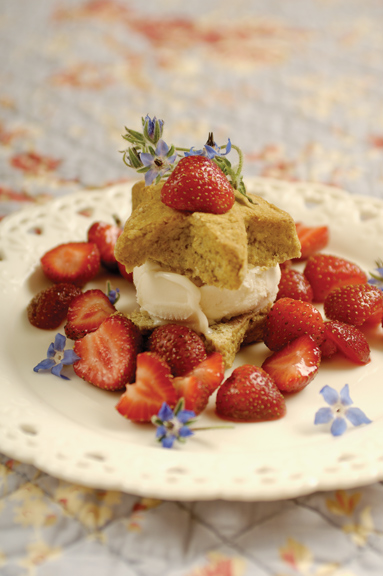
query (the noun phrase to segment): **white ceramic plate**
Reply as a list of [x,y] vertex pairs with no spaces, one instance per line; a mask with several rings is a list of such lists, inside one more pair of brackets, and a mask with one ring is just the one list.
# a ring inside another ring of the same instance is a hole
[[[170,450],[162,449],[154,439],[154,426],[129,423],[113,409],[120,394],[103,392],[77,378],[72,371],[70,382],[48,374],[34,373],[32,368],[46,356],[46,351],[56,332],[41,331],[29,325],[26,315],[26,305],[37,291],[48,285],[39,268],[39,257],[48,249],[65,241],[85,240],[87,228],[93,221],[101,219],[111,221],[113,213],[125,219],[130,213],[130,185],[121,185],[104,190],[85,192],[59,198],[47,204],[20,211],[3,220],[0,226],[0,313],[1,331],[0,362],[0,450],[9,456],[34,465],[48,473],[75,483],[166,499],[200,500],[204,499],[267,500],[291,497],[318,490],[352,487],[383,479],[383,330],[379,329],[369,336],[373,359],[367,366],[357,366],[339,358],[323,362],[317,377],[305,390],[287,400],[287,416],[280,421],[251,424],[236,424],[234,429],[199,432],[185,444]],[[383,202],[376,199],[351,196],[339,190],[319,185],[254,179],[248,182],[248,189],[289,211],[294,218],[310,225],[325,223],[331,227],[331,241],[327,251],[352,259],[366,271],[372,270],[376,259],[383,257]],[[345,383],[349,383],[352,399],[374,422],[369,425],[350,429],[341,437],[333,439],[326,426],[313,426],[314,413],[325,404],[319,391],[325,383],[339,390]],[[245,348],[238,356],[235,365],[248,362],[260,365],[268,353],[262,343]],[[135,301],[133,289],[126,282],[111,280],[125,292],[117,307],[122,310],[132,309]],[[215,416],[213,399],[200,420],[201,426],[223,423]],[[106,275],[91,285],[105,287]]]

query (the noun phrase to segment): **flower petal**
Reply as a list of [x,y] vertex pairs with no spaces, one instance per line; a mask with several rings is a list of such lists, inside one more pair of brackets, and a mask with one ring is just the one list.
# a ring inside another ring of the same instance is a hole
[[169,147],[165,142],[164,140],[160,139],[157,144],[156,149],[155,151],[157,156],[166,156],[167,152],[169,151]]
[[172,409],[170,408],[166,402],[163,402],[163,403],[158,413],[158,417],[164,422],[168,421],[174,418],[174,414]]
[[41,370],[50,370],[54,365],[55,367],[55,362],[53,359],[47,358],[43,360],[37,365],[32,369],[36,372],[37,372]]
[[54,345],[55,350],[60,352],[64,350],[66,342],[66,337],[59,333],[57,334],[56,335]]
[[48,348],[47,354],[47,358],[53,358],[55,356],[56,352],[55,346],[54,343],[51,343]]
[[62,360],[62,364],[65,365],[70,365],[77,361],[82,359],[71,349],[69,349],[64,351],[64,355]]
[[322,424],[330,422],[334,417],[332,409],[329,407],[322,407],[316,412],[314,422],[315,425],[320,424]]
[[178,433],[180,437],[185,438],[193,435],[195,433],[187,426],[183,426],[179,429]]
[[149,171],[145,173],[145,182],[146,186],[147,186],[151,185],[154,180],[157,176],[158,172],[156,170],[152,169],[149,170]]
[[161,438],[166,436],[167,432],[165,426],[161,425],[157,427],[156,432],[156,438]]
[[196,417],[196,413],[195,415],[194,411],[188,410],[181,410],[177,415],[177,419],[178,419],[180,423],[185,424],[190,420]]
[[169,436],[166,436],[163,438],[161,442],[163,447],[166,448],[172,448],[175,440],[175,436],[173,435]]
[[353,404],[353,402],[349,394],[349,385],[347,384],[341,389],[340,394],[340,401],[343,406],[348,406],[352,404]]
[[144,166],[151,166],[154,160],[154,158],[151,154],[147,153],[140,153],[140,159]]
[[60,377],[66,380],[70,380],[69,379],[68,377],[61,374],[61,371],[63,367],[63,364],[61,363],[58,364],[52,367],[51,372],[54,375],[58,377]]
[[354,426],[358,426],[362,424],[367,424],[372,422],[365,414],[361,409],[354,407],[350,408],[348,408],[345,412],[346,417]]
[[339,400],[339,396],[337,391],[331,387],[327,385],[325,385],[320,391],[320,392],[323,396],[324,400],[330,405],[332,405],[336,404]]
[[345,419],[340,417],[336,417],[338,418],[335,418],[330,430],[332,435],[335,436],[339,436],[343,434],[346,430],[347,428],[347,424]]

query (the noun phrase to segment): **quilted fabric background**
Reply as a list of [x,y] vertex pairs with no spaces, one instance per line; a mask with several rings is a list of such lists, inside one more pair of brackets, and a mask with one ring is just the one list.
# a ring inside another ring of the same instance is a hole
[[[141,116],[154,115],[165,120],[167,138],[178,145],[201,147],[211,130],[220,144],[230,139],[245,151],[245,175],[267,176],[289,180],[310,180],[343,187],[351,193],[383,198],[383,6],[379,0],[235,0],[178,2],[174,0],[132,0],[0,0],[0,214],[1,218],[27,204],[44,203],[57,196],[135,178],[121,160],[124,126],[139,129]],[[69,484],[4,455],[0,456],[0,576],[38,576],[80,574],[126,576],[381,576],[383,568],[383,488],[381,483],[358,489],[319,493],[286,501],[262,502],[184,502],[160,501],[117,492],[97,490]]]

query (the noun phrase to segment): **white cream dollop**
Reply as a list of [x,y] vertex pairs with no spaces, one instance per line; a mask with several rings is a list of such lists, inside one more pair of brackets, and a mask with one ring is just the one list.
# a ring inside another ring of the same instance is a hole
[[281,272],[279,265],[265,269],[256,267],[249,270],[243,282],[238,290],[231,290],[205,285],[198,287],[185,276],[163,270],[160,265],[151,262],[147,262],[141,266],[134,269],[133,278],[137,293],[137,301],[141,308],[149,313],[152,318],[160,323],[172,321],[179,322],[188,326],[199,333],[207,334],[209,330],[209,324],[251,311],[258,312],[276,299]]

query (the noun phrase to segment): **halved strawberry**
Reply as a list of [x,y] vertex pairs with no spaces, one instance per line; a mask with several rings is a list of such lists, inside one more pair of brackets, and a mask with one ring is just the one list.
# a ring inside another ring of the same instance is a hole
[[131,272],[127,272],[125,266],[119,262],[117,262],[118,266],[118,269],[122,277],[129,281],[129,282],[133,282],[133,273]]
[[97,330],[76,341],[73,350],[82,359],[75,362],[73,366],[77,375],[88,382],[100,388],[113,391],[123,389],[125,385],[133,380],[135,375],[137,354],[141,347],[141,335],[136,326],[128,319],[119,312],[110,316],[101,324]]
[[150,352],[143,352],[137,356],[137,369],[134,383],[127,386],[119,401],[116,406],[117,411],[123,416],[132,421],[137,422],[150,422],[152,416],[157,415],[164,401],[172,408],[176,405],[177,399],[177,395],[174,387],[172,383],[173,379],[168,365],[161,357],[154,353]]
[[205,345],[201,337],[193,330],[185,326],[174,324],[167,324],[155,328],[149,337],[148,342],[148,348],[151,352],[155,352],[163,358],[170,366],[173,376],[180,376],[184,375],[194,368],[197,364],[206,358],[206,352]]
[[161,193],[161,198],[162,202],[173,209],[193,212],[197,211],[216,214],[221,214],[226,212],[233,206],[235,199],[234,191],[227,178],[219,167],[211,160],[203,156],[188,156],[181,159],[172,173],[164,184]]
[[279,390],[287,393],[300,391],[308,385],[316,375],[318,371],[321,359],[321,350],[310,335],[304,335],[289,343],[284,348],[268,357],[262,364],[262,369],[272,377]]
[[317,254],[310,257],[307,262],[304,270],[304,274],[311,285],[313,290],[313,302],[323,302],[329,293],[336,288],[349,284],[363,284],[367,282],[367,276],[358,265],[343,258],[328,254]]
[[281,278],[278,287],[277,300],[284,297],[300,300],[308,302],[312,302],[313,298],[313,291],[310,284],[302,272],[291,268],[289,269],[282,269],[281,274]]
[[306,259],[323,249],[328,245],[329,239],[329,230],[328,226],[307,226],[300,222],[296,222],[296,229],[298,237],[301,244],[301,256],[297,260],[301,261]]
[[236,368],[225,382],[218,388],[216,403],[216,412],[218,416],[225,419],[234,421],[253,422],[278,419],[284,416],[286,412],[285,400],[282,394],[278,389],[272,378],[261,368],[253,365],[246,364]]
[[200,414],[206,407],[208,403],[210,395],[219,387],[224,377],[224,365],[222,356],[219,352],[214,352],[207,357],[207,359],[201,362],[185,375],[174,378],[173,383],[179,398],[183,397],[185,401],[185,409],[194,411],[196,415]]
[[178,398],[184,397],[185,403],[185,409],[194,411],[193,412],[197,415],[201,413],[206,407],[208,403],[210,394],[209,390],[192,372],[188,375],[177,377],[173,379],[173,384]]
[[117,239],[122,234],[122,228],[116,224],[112,224],[101,221],[98,221],[91,225],[88,231],[87,236],[88,242],[92,242],[96,244],[100,253],[101,263],[109,270],[117,273],[118,267],[117,261],[114,254],[114,250]]
[[380,324],[383,316],[383,294],[377,287],[368,284],[350,285],[346,285],[335,289],[329,293],[324,302],[324,310],[326,317],[332,320],[338,320],[345,323],[360,326],[367,322],[370,324]]
[[317,345],[321,344],[324,338],[324,323],[321,314],[311,303],[289,298],[281,298],[275,302],[266,319],[263,335],[264,342],[270,350],[277,351],[296,338],[304,334],[308,334],[312,336]]
[[325,329],[325,338],[333,342],[339,352],[350,360],[351,362],[359,364],[367,364],[370,360],[370,348],[366,338],[362,332],[357,327],[337,321],[329,321],[324,323]]
[[64,321],[67,316],[68,308],[75,297],[81,294],[80,288],[68,283],[59,283],[41,291],[32,298],[27,307],[27,313],[29,322],[34,326],[41,329],[51,330],[59,327]]
[[111,303],[105,293],[98,289],[92,289],[84,292],[74,299],[69,307],[67,315],[67,322],[64,328],[66,336],[72,340],[76,340],[83,337],[87,334],[96,330],[107,317],[116,312],[116,308]]
[[100,254],[96,244],[85,242],[71,242],[56,246],[44,254],[41,259],[42,270],[47,277],[54,283],[71,283],[81,287],[96,276],[100,268]]

